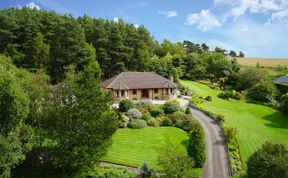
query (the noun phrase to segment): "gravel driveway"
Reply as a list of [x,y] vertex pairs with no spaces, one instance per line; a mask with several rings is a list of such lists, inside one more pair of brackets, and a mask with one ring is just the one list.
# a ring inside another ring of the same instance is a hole
[[194,116],[196,120],[198,120],[204,129],[205,133],[206,147],[206,162],[202,170],[202,177],[205,178],[227,178],[231,177],[229,173],[228,166],[228,160],[227,155],[225,150],[226,144],[222,134],[222,132],[219,126],[216,122],[216,121],[210,118],[203,113],[195,109],[191,108],[192,110],[193,116]]

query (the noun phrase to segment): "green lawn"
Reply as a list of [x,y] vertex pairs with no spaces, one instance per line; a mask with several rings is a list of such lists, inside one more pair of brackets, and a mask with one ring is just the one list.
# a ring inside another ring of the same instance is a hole
[[179,148],[183,150],[186,154],[186,145],[188,140],[188,136],[186,132],[180,129],[173,127],[152,127],[154,128],[134,129],[118,129],[116,133],[113,136],[113,145],[109,150],[107,156],[102,160],[104,161],[126,165],[137,167],[140,167],[145,161],[150,166],[159,170],[159,166],[157,164],[157,160],[159,155],[163,149],[171,144],[179,145]]
[[188,87],[196,93],[197,95],[205,97],[209,95],[212,96],[212,102],[204,102],[203,107],[205,110],[213,112],[215,114],[222,113],[225,117],[226,123],[230,126],[238,128],[239,132],[237,136],[237,139],[239,143],[241,155],[244,162],[246,162],[249,156],[266,141],[271,141],[284,144],[288,147],[288,120],[287,116],[276,110],[266,106],[250,103],[243,101],[229,100],[224,100],[217,97],[217,94],[221,91],[213,90],[205,85],[195,82],[186,80],[181,83]]

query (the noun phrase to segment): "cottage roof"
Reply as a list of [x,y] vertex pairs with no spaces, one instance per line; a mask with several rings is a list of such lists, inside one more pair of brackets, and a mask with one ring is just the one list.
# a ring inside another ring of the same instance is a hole
[[275,83],[288,83],[288,74],[284,75],[280,77],[275,79],[274,82]]
[[110,89],[118,90],[133,89],[140,89],[159,88],[170,88],[174,89],[178,86],[173,82],[153,72],[122,72],[122,73],[107,80],[101,83],[101,86]]

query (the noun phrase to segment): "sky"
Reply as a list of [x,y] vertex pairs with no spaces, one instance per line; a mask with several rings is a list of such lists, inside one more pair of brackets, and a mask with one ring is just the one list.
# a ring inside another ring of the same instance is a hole
[[247,57],[288,58],[288,0],[113,0],[50,0],[0,0],[0,9],[11,7],[16,7],[21,8],[25,6],[42,10],[53,10],[62,14],[69,13],[76,17],[86,14],[96,18],[103,18],[116,21],[122,19],[128,23],[132,23],[136,26],[143,25],[150,31],[152,36],[161,43],[165,38],[173,42],[181,42],[184,40],[189,40],[195,43],[205,43],[214,48],[216,46],[237,51],[243,51]]

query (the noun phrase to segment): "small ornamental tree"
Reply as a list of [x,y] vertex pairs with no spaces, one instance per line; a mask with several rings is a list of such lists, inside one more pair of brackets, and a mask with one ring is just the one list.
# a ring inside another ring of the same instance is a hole
[[179,102],[174,100],[175,101],[170,101],[166,102],[163,106],[163,109],[166,114],[171,113],[173,113],[179,110],[180,110],[180,106]]
[[205,138],[203,129],[199,123],[197,122],[195,122],[193,127],[191,131],[187,150],[189,155],[195,162],[195,166],[197,167],[201,167],[204,165],[206,157],[205,150]]
[[134,105],[132,101],[126,99],[121,101],[120,100],[119,107],[119,111],[124,112],[126,112],[130,109],[134,107]]
[[270,142],[266,143],[251,156],[250,157],[247,164],[248,169],[247,170],[247,177],[250,178],[265,178],[287,178],[288,176],[288,151],[286,147],[285,149],[285,146],[281,144],[277,144],[269,143]]

